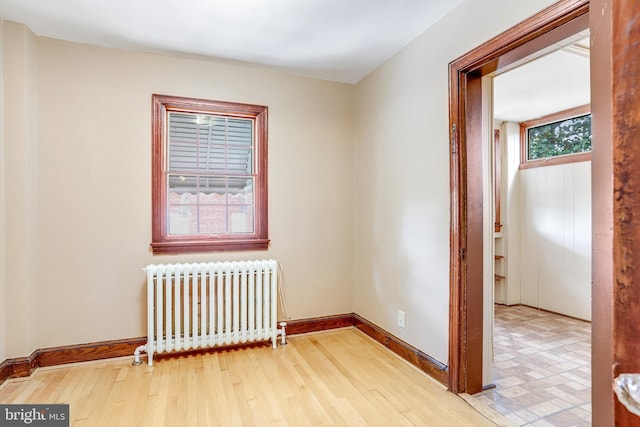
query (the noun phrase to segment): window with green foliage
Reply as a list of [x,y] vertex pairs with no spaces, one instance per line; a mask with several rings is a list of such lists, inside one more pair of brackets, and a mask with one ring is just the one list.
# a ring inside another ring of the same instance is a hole
[[591,114],[584,115],[533,127],[527,128],[527,160],[535,160],[564,155],[591,151]]
[[520,168],[530,168],[585,161],[589,161],[591,157],[591,120],[590,105],[587,104],[520,123],[521,157]]

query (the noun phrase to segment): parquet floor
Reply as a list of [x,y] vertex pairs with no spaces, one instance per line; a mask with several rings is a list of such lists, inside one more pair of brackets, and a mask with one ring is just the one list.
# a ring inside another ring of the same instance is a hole
[[444,387],[356,329],[342,329],[323,333],[288,337],[288,344],[275,350],[267,346],[198,354],[155,361],[153,367],[131,365],[132,358],[40,369],[27,379],[6,381],[0,388],[0,403],[68,403],[73,426],[248,426],[259,425],[302,426],[357,426],[468,426],[477,427],[494,425],[459,397],[446,391]]
[[494,359],[493,382],[497,387],[473,396],[481,403],[497,411],[517,426],[554,427],[582,427],[591,425],[591,323],[523,306],[510,306],[496,305],[494,333]]

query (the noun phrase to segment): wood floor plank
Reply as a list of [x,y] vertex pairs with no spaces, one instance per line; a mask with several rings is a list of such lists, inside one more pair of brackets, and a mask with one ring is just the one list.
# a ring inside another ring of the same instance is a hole
[[262,417],[265,422],[269,425],[286,425],[285,416],[279,403],[279,399],[274,393],[268,380],[265,373],[271,366],[272,354],[266,354],[259,361],[255,352],[244,352],[243,357],[245,368],[249,374],[248,377],[253,383],[252,385],[254,389],[256,397],[256,401],[260,414],[268,414],[268,417]]
[[[134,367],[128,371],[134,380],[127,383],[127,387],[122,389],[122,393],[118,398],[125,403],[124,414],[121,420],[130,420],[132,425],[141,425],[146,420],[145,415],[147,412],[144,404],[149,397],[147,390],[151,390],[152,376],[152,371],[145,369],[138,369]],[[145,410],[139,410],[136,408],[145,408]]]
[[[61,390],[58,400],[62,402],[68,402],[71,398],[77,391],[81,384],[84,377],[86,377],[91,368],[86,366],[84,370],[79,367],[76,369],[68,369],[68,375],[65,379],[64,386]],[[46,400],[50,399],[47,395]]]
[[[312,387],[308,386],[303,376],[304,372],[300,373],[301,365],[295,347],[287,346],[281,351],[273,353],[271,369],[278,374],[269,382],[269,387],[277,391],[277,395],[284,409],[284,413],[290,425],[298,425],[303,421],[311,425],[330,425],[331,417],[325,409],[331,405],[323,405],[314,392]],[[324,393],[320,393],[321,398],[326,397]]]
[[40,369],[27,380],[9,380],[0,387],[0,403],[69,403],[73,426],[263,426],[347,426],[358,425],[381,426],[490,426],[495,425],[476,411],[464,400],[446,391],[443,386],[356,329],[352,328],[328,332],[288,337],[288,344],[274,350],[268,345],[155,360],[154,366],[131,366],[131,360],[123,359]]
[[169,396],[171,377],[171,369],[174,364],[172,363],[161,363],[155,362],[154,375],[158,375],[160,382],[157,395],[155,412],[153,412],[152,425],[156,426],[171,425],[165,422],[165,415],[167,411],[167,403]]
[[[362,375],[362,367],[358,362],[362,361],[355,358],[362,359],[352,352],[343,352],[340,360],[333,354],[333,350],[330,350],[326,347],[314,336],[310,340],[315,349],[318,360],[328,363],[332,372],[331,378],[335,381],[335,386],[343,390],[345,395],[350,396],[349,402],[357,410],[361,417],[365,420],[367,425],[377,422],[383,422],[387,425],[393,425],[394,419],[385,411],[379,406],[375,404],[375,400],[371,398],[368,387],[360,380],[367,374]],[[326,344],[336,348],[337,341],[330,341]],[[339,354],[339,349],[335,352]],[[349,369],[344,366],[349,365]]]
[[[84,420],[92,416],[99,419],[101,410],[108,391],[107,387],[113,384],[115,378],[113,369],[105,363],[99,363],[96,367],[88,376],[89,380],[80,391],[78,395],[72,395],[70,402],[70,416],[72,420]],[[66,402],[54,402],[57,403],[68,403]]]

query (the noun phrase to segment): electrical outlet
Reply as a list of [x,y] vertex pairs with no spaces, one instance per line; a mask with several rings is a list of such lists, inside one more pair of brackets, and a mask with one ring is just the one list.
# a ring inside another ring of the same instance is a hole
[[405,312],[401,310],[398,310],[398,326],[402,327],[403,329],[405,326]]

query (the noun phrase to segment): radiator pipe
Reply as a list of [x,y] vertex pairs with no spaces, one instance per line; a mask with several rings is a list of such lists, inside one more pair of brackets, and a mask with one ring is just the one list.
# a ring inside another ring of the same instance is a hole
[[285,345],[286,343],[286,333],[285,328],[287,324],[287,322],[280,322],[281,332],[280,330],[281,340],[281,345]]
[[140,354],[142,351],[146,351],[146,345],[141,345],[137,347],[134,352],[134,360],[132,364],[134,366],[140,365],[142,363],[140,359]]

